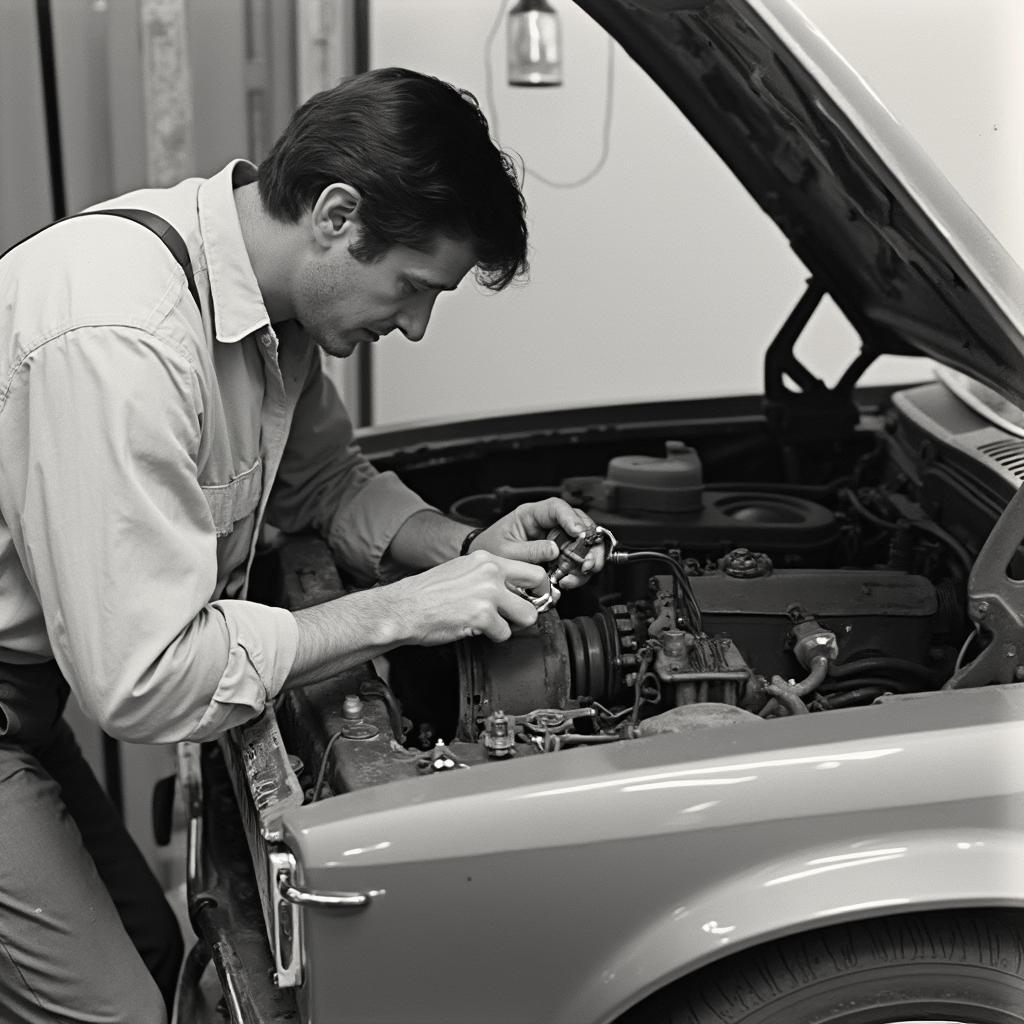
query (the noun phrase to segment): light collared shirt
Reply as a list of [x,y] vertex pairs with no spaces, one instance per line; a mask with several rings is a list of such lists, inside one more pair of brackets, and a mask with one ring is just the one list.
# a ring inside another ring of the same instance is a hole
[[141,225],[116,217],[90,216],[65,220],[22,243],[0,262],[0,662],[27,663],[55,659],[85,710],[112,736],[142,742],[202,739],[249,719],[279,692],[294,660],[298,628],[291,612],[244,600],[259,524],[263,519],[284,530],[318,529],[356,581],[380,579],[386,548],[407,517],[428,507],[391,473],[377,473],[354,444],[351,422],[322,369],[319,351],[293,320],[272,328],[244,245],[232,188],[256,179],[254,165],[236,160],[211,179],[190,179],[170,189],[136,191],[101,206],[152,210],[174,225],[188,246],[202,305],[198,311],[179,266],[158,238]]

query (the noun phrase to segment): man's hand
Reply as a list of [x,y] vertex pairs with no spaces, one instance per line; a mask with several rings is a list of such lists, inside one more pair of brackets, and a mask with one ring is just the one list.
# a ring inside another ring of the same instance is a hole
[[[557,528],[575,538],[595,527],[589,517],[559,498],[521,505],[475,537],[466,558],[441,554],[464,535],[465,528],[431,511],[410,517],[392,544],[392,554],[410,567],[433,566],[385,586],[364,590],[293,613],[299,629],[297,649],[287,686],[305,685],[405,644],[440,645],[473,636],[484,636],[497,643],[508,639],[514,631],[534,625],[539,610],[523,593],[549,593],[549,581],[545,566],[558,558],[558,545],[545,537]],[[578,571],[561,579],[559,589],[580,586],[591,573],[602,570],[606,551],[600,543],[588,551]]]
[[545,571],[539,566],[482,551],[478,551],[401,580],[378,591],[391,597],[393,614],[405,634],[401,641],[428,646],[449,643],[466,637],[482,635],[496,642],[507,640],[514,629],[529,627],[536,622],[538,610],[513,588],[541,588],[546,580]]
[[[586,514],[559,498],[550,498],[542,501],[522,504],[479,534],[471,544],[470,552],[484,550],[510,559],[542,565],[552,562],[560,553],[555,541],[544,539],[546,535],[559,527],[573,537],[580,536],[596,526]],[[605,561],[604,545],[598,544],[588,552],[579,570],[568,575],[559,582],[559,588],[568,589],[582,585],[590,575],[601,570]]]
[[539,610],[516,589],[542,588],[548,577],[542,567],[480,551],[453,559],[388,585],[358,591],[293,613],[298,627],[297,651],[286,685],[295,686],[321,681],[342,670],[406,644],[433,646],[481,635],[497,643],[508,639],[514,630],[533,626]]

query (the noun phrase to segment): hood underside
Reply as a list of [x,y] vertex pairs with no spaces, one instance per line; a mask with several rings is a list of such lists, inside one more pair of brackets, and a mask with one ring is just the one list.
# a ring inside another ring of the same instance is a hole
[[992,387],[1018,406],[1024,407],[1024,273],[862,81],[788,0],[575,0],[608,30],[696,127],[790,241],[792,248],[858,331],[866,352],[927,355]]

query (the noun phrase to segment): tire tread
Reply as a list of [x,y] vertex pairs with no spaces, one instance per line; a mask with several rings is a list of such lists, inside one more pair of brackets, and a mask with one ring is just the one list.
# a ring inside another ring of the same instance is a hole
[[618,1020],[618,1024],[743,1024],[754,1015],[761,1022],[765,1009],[775,1001],[811,986],[857,976],[861,972],[910,965],[930,967],[946,964],[975,969],[1019,983],[1021,998],[1019,1020],[1024,1024],[1024,917],[1018,911],[996,910],[936,911],[851,922],[785,938],[735,954],[669,985],[640,1002]]

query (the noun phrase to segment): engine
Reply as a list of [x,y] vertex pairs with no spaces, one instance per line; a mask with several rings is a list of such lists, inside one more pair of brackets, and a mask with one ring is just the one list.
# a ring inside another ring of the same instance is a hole
[[[684,443],[669,441],[663,455],[615,456],[603,476],[569,477],[551,491],[588,510],[612,550],[604,573],[539,615],[537,624],[499,645],[478,637],[444,648],[407,648],[339,680],[290,692],[277,712],[307,800],[395,779],[597,744],[629,742],[656,733],[723,727],[771,728],[771,720],[871,703],[883,695],[937,689],[951,676],[965,635],[964,584],[970,561],[961,545],[906,494],[880,481],[868,486],[705,486],[699,453]],[[459,498],[449,512],[467,523],[484,523],[500,514],[509,495],[493,491]],[[292,571],[292,585],[307,589],[318,573],[305,564]]]

